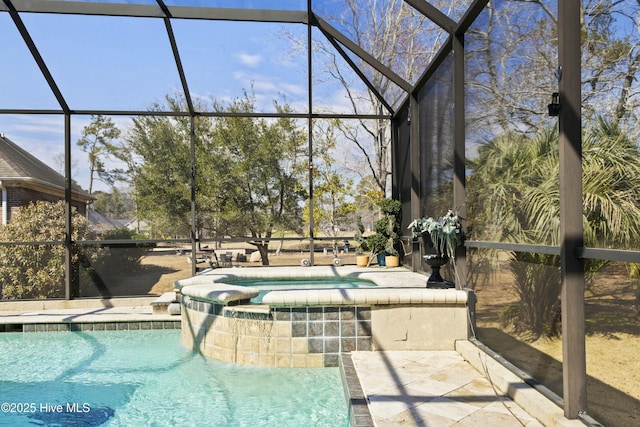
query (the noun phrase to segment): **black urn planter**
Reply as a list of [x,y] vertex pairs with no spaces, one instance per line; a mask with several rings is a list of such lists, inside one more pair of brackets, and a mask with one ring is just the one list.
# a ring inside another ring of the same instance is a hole
[[436,289],[446,289],[455,287],[454,283],[444,280],[440,274],[440,268],[449,261],[449,256],[438,254],[428,232],[423,232],[422,237],[425,254],[423,258],[427,265],[431,266],[432,273],[428,279],[426,287]]

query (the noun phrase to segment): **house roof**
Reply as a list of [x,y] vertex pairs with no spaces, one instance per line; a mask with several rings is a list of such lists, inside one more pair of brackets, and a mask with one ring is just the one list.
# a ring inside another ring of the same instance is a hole
[[112,230],[125,227],[117,220],[113,220],[108,218],[101,213],[93,209],[88,209],[88,217],[89,221],[93,224],[94,228],[99,231],[105,231]]
[[[64,193],[66,178],[53,169],[19,146],[4,135],[0,135],[0,180],[4,185],[11,184],[38,188],[42,191],[43,187],[57,194]],[[88,200],[93,198],[90,194],[83,190],[77,184],[72,184],[72,193],[75,198],[84,199]]]

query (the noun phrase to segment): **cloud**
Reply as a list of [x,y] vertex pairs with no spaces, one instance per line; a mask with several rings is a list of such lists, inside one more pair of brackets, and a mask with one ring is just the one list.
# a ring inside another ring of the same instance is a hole
[[[271,79],[266,77],[260,76],[252,76],[252,84],[253,88],[256,93],[260,92],[269,93],[278,93],[278,85]],[[247,75],[240,78],[247,79]]]
[[262,62],[262,56],[258,54],[253,55],[241,52],[235,55],[239,60],[241,63],[247,66],[251,67],[255,67],[260,63]]
[[240,83],[242,87],[247,88],[252,87],[256,95],[262,94],[265,95],[270,95],[272,98],[281,94],[283,94],[289,98],[296,99],[306,95],[307,91],[306,87],[285,81],[279,77],[256,74],[254,73],[250,74],[242,72],[235,72],[233,75],[234,79]]
[[48,134],[59,135],[64,135],[64,119],[62,115],[58,116],[26,115],[11,115],[4,118],[3,123],[3,130],[9,137],[11,133]]
[[308,94],[307,93],[307,88],[299,85],[285,83],[281,85],[281,90],[287,94],[304,95]]

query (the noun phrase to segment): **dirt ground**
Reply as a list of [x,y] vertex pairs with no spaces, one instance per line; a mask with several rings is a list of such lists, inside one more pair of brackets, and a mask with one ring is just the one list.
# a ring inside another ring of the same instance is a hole
[[[596,279],[586,299],[587,334],[586,338],[588,383],[587,384],[588,414],[606,426],[640,426],[640,321],[635,315],[635,298],[634,289],[622,271],[614,269]],[[533,341],[518,335],[500,323],[500,314],[509,304],[517,300],[509,282],[509,277],[490,280],[475,289],[478,297],[477,312],[477,336],[479,340],[559,395],[562,396],[562,344],[560,338],[541,338]],[[160,294],[172,290],[174,281],[191,276],[191,266],[187,261],[186,255],[178,255],[174,248],[151,252],[141,260],[140,270],[111,289],[113,295],[133,295]],[[301,261],[310,257],[308,252],[290,250],[280,255],[270,254],[269,265],[284,265],[299,266]],[[314,254],[315,265],[331,265],[334,259],[330,251],[326,256],[322,252]],[[355,253],[339,254],[342,265],[355,264]],[[234,262],[234,266],[250,268],[260,267],[262,263]],[[243,251],[243,248],[223,248],[223,250]]]
[[[187,253],[180,255],[175,248],[161,248],[149,253],[141,259],[139,270],[126,277],[109,289],[113,295],[159,295],[173,290],[175,281],[181,279],[192,277],[192,265],[188,262]],[[303,259],[309,259],[309,252],[293,250],[288,250],[279,255],[270,252],[269,259],[269,266],[283,265],[300,266]],[[253,268],[262,267],[262,262],[249,262],[249,255],[246,262],[237,262],[235,254],[244,252],[244,248],[231,247],[215,250],[219,254],[228,250],[234,252],[233,267]],[[334,258],[332,252],[328,251],[326,255],[322,252],[315,252],[314,257],[314,265],[332,265]],[[355,264],[355,254],[352,250],[346,253],[340,253],[338,257],[343,265]],[[209,266],[205,263],[198,263],[198,268],[203,269]]]
[[[636,315],[634,287],[626,276],[623,266],[610,265],[596,277],[590,290],[585,296],[587,388],[588,414],[606,426],[636,427],[640,425],[640,321]],[[534,340],[515,334],[512,329],[501,324],[499,317],[508,304],[517,301],[514,291],[507,285],[498,284],[499,280],[491,284],[484,284],[476,289],[478,299],[477,316],[477,335],[479,340],[560,396],[562,396],[562,338],[541,338]]]

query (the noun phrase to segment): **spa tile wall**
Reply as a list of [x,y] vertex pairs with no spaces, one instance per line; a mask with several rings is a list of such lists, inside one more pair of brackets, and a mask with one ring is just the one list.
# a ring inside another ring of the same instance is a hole
[[276,321],[291,322],[291,332],[292,338],[307,338],[307,350],[309,354],[324,354],[324,366],[338,366],[340,353],[355,351],[371,351],[371,307],[330,307],[293,308],[277,308],[273,310],[273,315]]
[[370,351],[372,346],[371,329],[371,307],[331,307],[273,308],[269,310],[247,310],[242,307],[224,306],[208,302],[187,299],[183,304],[182,340],[184,344],[198,350],[209,357],[239,363],[264,366],[301,367],[338,366],[340,353],[355,351]]

